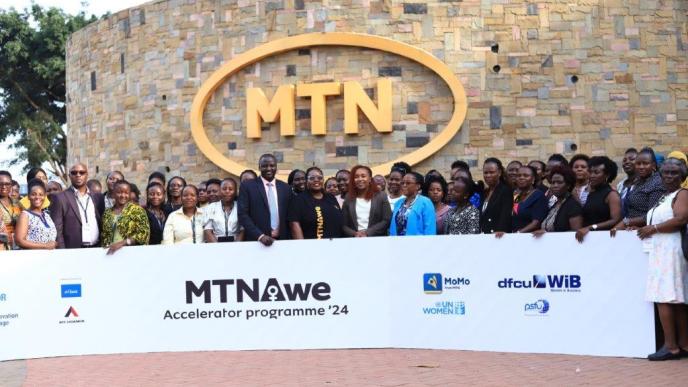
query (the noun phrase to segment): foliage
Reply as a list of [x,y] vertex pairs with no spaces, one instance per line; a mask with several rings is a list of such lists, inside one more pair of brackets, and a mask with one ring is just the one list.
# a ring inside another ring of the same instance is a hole
[[63,128],[66,121],[65,51],[67,42],[71,33],[96,20],[95,16],[88,17],[82,12],[76,15],[69,15],[56,8],[45,9],[35,3],[31,8],[18,11],[13,8],[6,10],[0,9],[0,142],[11,136],[16,136],[17,141],[13,146],[18,152],[19,157],[13,164],[25,162],[30,166],[40,166],[46,161],[54,173],[59,176],[66,182],[66,134]]

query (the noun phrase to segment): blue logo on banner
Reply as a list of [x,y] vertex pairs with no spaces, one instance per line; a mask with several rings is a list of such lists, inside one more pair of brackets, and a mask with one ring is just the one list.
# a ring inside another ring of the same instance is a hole
[[429,315],[451,315],[462,316],[466,314],[465,302],[461,301],[441,301],[436,303],[430,307],[423,307],[422,309],[424,314]]
[[439,273],[425,273],[423,276],[423,288],[425,293],[430,294],[438,294],[442,293],[442,275]]
[[82,296],[82,293],[81,284],[65,284],[61,285],[61,297],[64,298],[77,298]]
[[548,288],[553,292],[580,292],[581,284],[581,275],[569,274],[564,275],[533,275],[531,280],[519,280],[512,278],[505,278],[502,280],[498,281],[498,288],[539,288],[541,289]]
[[526,303],[524,307],[524,313],[527,315],[542,315],[547,314],[550,308],[550,304],[546,299],[540,299],[533,303]]

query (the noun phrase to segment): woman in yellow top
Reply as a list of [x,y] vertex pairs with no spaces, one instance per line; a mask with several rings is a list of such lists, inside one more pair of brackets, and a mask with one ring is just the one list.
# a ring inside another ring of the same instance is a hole
[[[32,167],[27,173],[27,183],[35,178],[39,179],[47,186],[49,182],[46,172],[42,168],[36,167]],[[28,195],[19,200],[19,204],[22,209],[28,210],[31,206],[30,201]],[[47,195],[46,196],[40,209],[44,210],[50,206],[50,202]]]
[[174,211],[168,216],[164,227],[162,244],[189,244],[204,243],[204,238],[203,224],[204,216],[204,208],[197,208],[198,189],[193,185],[186,185],[183,189],[181,195],[181,208]]
[[147,215],[144,209],[137,204],[130,202],[131,185],[125,180],[121,180],[115,183],[113,192],[114,200],[113,207],[105,210],[102,220],[102,229],[101,242],[104,247],[109,248],[108,254],[112,254],[118,250],[125,246],[138,245],[144,245],[148,244],[150,233],[150,229]]
[[[667,159],[669,158],[673,158],[681,160],[684,164],[688,165],[688,158],[684,152],[680,151],[672,151],[672,152],[668,154]],[[688,178],[686,178],[681,185],[681,188],[688,189]]]
[[10,173],[4,170],[0,172],[0,218],[5,226],[8,242],[10,248],[14,247],[14,230],[16,222],[21,212],[21,208],[12,201],[10,196],[12,184],[12,177]]

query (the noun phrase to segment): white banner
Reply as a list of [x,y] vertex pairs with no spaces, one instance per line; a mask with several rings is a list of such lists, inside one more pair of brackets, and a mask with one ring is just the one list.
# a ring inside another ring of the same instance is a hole
[[10,252],[0,254],[0,360],[72,355],[177,351],[272,349],[375,348],[426,348],[643,357],[655,350],[652,304],[644,301],[647,259],[636,237],[629,232],[610,240],[606,233],[590,233],[584,244],[578,244],[571,234],[548,234],[537,240],[528,235],[507,235],[499,240],[489,235],[344,239],[324,241],[279,241],[268,249],[257,243],[129,247],[107,257],[103,249]]

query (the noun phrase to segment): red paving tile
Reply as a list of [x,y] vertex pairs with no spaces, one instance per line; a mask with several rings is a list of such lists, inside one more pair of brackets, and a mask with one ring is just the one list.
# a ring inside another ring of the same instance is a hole
[[525,385],[595,385],[684,386],[688,384],[688,360],[652,363],[642,359],[610,358],[579,356],[428,350],[385,349],[381,350],[326,350],[163,353],[68,357],[0,363],[0,386],[53,386],[210,386],[214,385],[307,386],[350,385],[363,386],[473,385],[488,386]]

